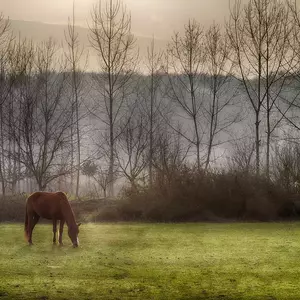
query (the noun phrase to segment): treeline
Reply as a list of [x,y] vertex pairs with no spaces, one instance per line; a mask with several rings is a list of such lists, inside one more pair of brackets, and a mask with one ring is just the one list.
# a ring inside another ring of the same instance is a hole
[[[298,191],[299,174],[298,117],[300,105],[299,97],[300,63],[300,16],[296,1],[262,0],[251,0],[244,6],[238,1],[230,7],[230,16],[224,27],[214,24],[207,28],[201,27],[201,20],[189,20],[181,33],[174,33],[166,49],[156,49],[154,39],[147,49],[147,57],[139,57],[135,38],[131,31],[131,16],[120,0],[110,1],[92,7],[89,29],[90,52],[98,57],[97,72],[91,73],[88,68],[88,50],[81,45],[76,29],[74,10],[65,35],[64,47],[60,47],[51,39],[39,44],[16,36],[11,32],[9,21],[2,14],[0,18],[0,178],[2,195],[23,192],[27,182],[26,191],[60,189],[67,191],[74,198],[115,196],[120,189],[130,208],[142,203],[145,210],[151,204],[151,212],[157,210],[158,215],[188,207],[192,211],[217,211],[224,203],[233,209],[222,217],[244,216],[251,201],[263,207],[263,198],[272,208],[281,196],[287,198]],[[254,189],[247,193],[247,180]],[[83,188],[86,182],[90,182],[88,190]]]

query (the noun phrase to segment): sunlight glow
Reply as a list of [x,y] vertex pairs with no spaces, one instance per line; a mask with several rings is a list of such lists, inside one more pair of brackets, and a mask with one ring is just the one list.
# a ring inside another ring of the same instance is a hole
[[[212,19],[222,23],[228,12],[228,2],[223,0],[212,0],[208,1],[204,0],[123,0],[123,2],[131,13],[132,19],[132,30],[136,33],[140,35],[152,36],[152,34],[157,34],[165,37],[174,31],[180,30],[185,22],[190,18],[196,18],[205,25],[210,24]],[[4,14],[14,20],[20,20],[41,22],[59,24],[66,24],[68,19],[72,12],[73,0],[54,0],[50,1],[30,0],[0,0],[0,9]],[[82,26],[87,26],[87,22],[90,18],[90,11],[93,5],[97,3],[97,0],[75,0],[76,24]]]

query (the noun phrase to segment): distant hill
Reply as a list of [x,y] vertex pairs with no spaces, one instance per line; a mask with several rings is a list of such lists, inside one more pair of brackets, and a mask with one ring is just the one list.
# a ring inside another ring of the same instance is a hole
[[[59,44],[63,42],[65,38],[64,33],[67,29],[67,25],[61,25],[38,22],[15,20],[11,20],[11,27],[15,34],[25,38],[32,39],[36,43],[47,40],[51,37]],[[147,56],[147,48],[150,44],[152,39],[151,37],[141,36],[136,36],[137,42],[137,46],[139,49],[139,53],[140,59],[145,59]],[[82,45],[86,48],[90,48],[88,34],[89,36],[89,29],[87,28],[76,26],[76,31],[78,32],[80,41]],[[162,50],[166,48],[168,41],[160,39],[155,39],[155,47],[160,50]],[[97,59],[92,53],[91,49],[89,49],[91,54],[89,65],[94,66],[96,65]],[[92,66],[88,69],[94,69]]]

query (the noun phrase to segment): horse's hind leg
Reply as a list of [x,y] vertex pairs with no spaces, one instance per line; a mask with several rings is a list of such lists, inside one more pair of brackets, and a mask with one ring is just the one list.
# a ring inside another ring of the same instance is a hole
[[57,220],[55,219],[53,219],[53,244],[56,244],[56,240],[57,226]]
[[64,220],[60,220],[60,224],[59,235],[59,244],[62,245],[63,245],[62,240],[63,229],[65,221]]

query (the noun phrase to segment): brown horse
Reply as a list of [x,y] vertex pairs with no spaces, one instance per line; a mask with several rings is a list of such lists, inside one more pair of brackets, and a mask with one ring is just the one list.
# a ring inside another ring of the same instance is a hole
[[60,220],[59,239],[59,244],[62,245],[62,236],[64,223],[66,222],[68,229],[68,234],[73,244],[73,247],[78,247],[79,242],[78,237],[80,223],[76,225],[74,214],[68,200],[66,196],[63,192],[49,193],[51,192],[35,192],[28,197],[26,203],[25,231],[25,236],[29,244],[32,245],[32,232],[40,217],[52,220],[53,222],[53,243],[56,243],[57,220]]

